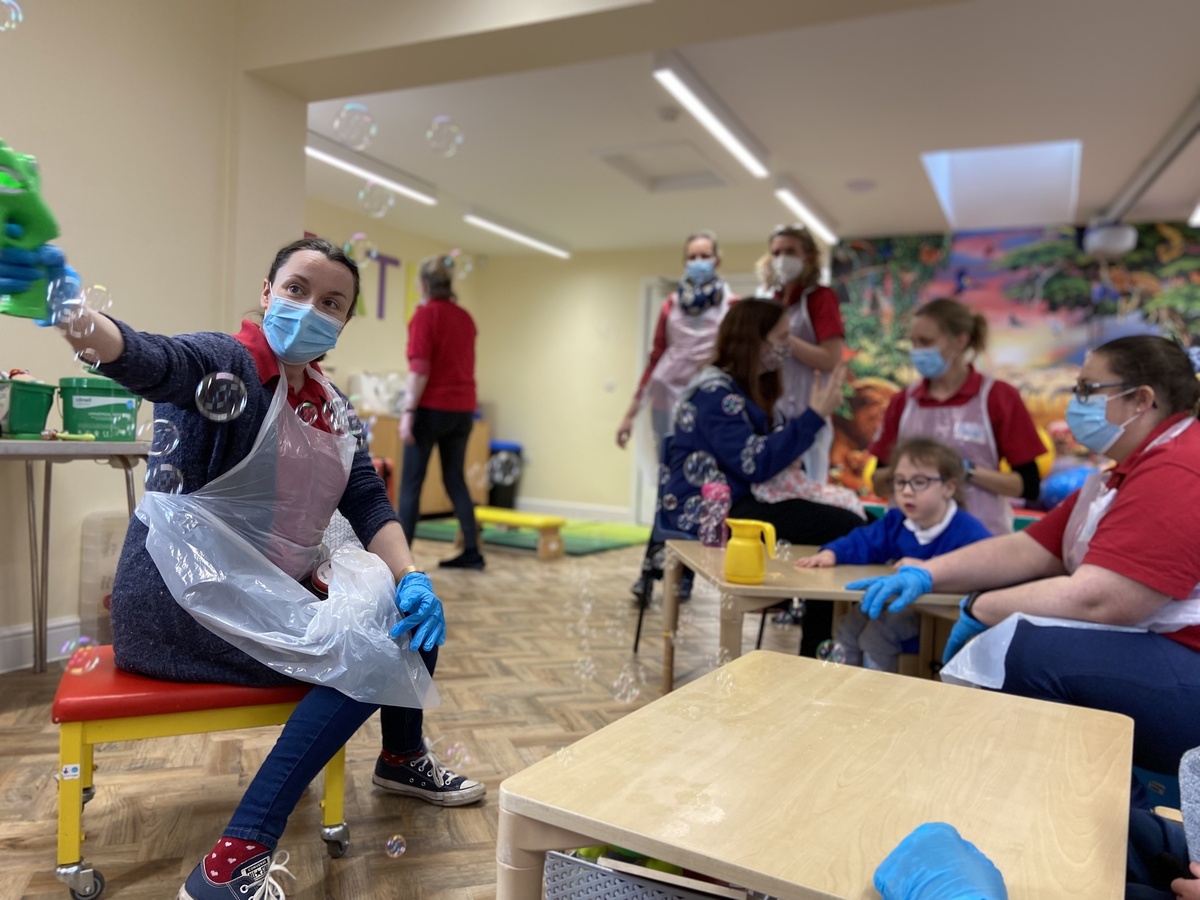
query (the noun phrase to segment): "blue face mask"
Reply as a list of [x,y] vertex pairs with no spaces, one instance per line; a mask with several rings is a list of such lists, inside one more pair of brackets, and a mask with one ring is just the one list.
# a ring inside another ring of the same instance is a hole
[[694,285],[701,286],[711,281],[715,276],[715,263],[713,259],[700,259],[687,260],[685,268],[685,277]]
[[1124,423],[1119,425],[1108,421],[1106,411],[1108,400],[1124,396],[1136,389],[1131,389],[1112,396],[1092,394],[1085,400],[1075,396],[1071,397],[1066,411],[1065,418],[1071,432],[1077,442],[1088,449],[1099,454],[1105,454],[1124,433],[1126,426],[1141,414],[1136,414]]
[[937,348],[914,348],[911,352],[911,358],[914,367],[922,377],[929,379],[935,379],[941,376],[947,371],[949,364],[942,356]]
[[296,365],[309,363],[335,347],[342,325],[340,321],[310,305],[274,295],[263,322],[263,330],[269,344],[277,357],[284,363]]

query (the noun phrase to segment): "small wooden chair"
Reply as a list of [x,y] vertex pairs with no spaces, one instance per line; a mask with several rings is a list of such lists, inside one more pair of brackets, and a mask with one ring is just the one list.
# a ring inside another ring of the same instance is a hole
[[[106,887],[102,874],[82,859],[82,807],[95,795],[93,746],[100,743],[223,731],[283,724],[311,686],[302,684],[268,688],[244,687],[222,684],[167,682],[135,675],[116,669],[111,646],[95,646],[77,650],[61,680],[52,705],[52,718],[60,727],[57,865],[55,875],[68,886],[74,900],[96,900]],[[344,820],[344,750],[343,746],[324,768],[321,835],[332,857],[341,857],[349,845],[349,832]]]

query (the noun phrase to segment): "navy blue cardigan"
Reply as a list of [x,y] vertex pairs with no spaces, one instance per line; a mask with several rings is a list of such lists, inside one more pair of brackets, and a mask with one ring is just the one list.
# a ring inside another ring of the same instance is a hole
[[[270,406],[276,381],[264,386],[249,350],[230,334],[206,332],[169,337],[138,332],[117,321],[126,345],[120,358],[99,367],[99,372],[155,404],[154,417],[171,421],[179,431],[180,444],[167,460],[181,472],[187,494],[230,470],[249,453]],[[147,528],[136,516],[131,519],[115,576],[111,608],[116,666],[124,670],[166,680],[222,682],[243,685],[287,684],[291,680],[263,665],[200,625],[172,598],[145,546]],[[365,547],[386,523],[398,519],[365,448],[356,451],[347,487],[338,506]],[[228,423],[215,423],[202,416],[195,407],[194,392],[203,375],[219,371],[233,373],[245,383],[249,395],[244,413]]]

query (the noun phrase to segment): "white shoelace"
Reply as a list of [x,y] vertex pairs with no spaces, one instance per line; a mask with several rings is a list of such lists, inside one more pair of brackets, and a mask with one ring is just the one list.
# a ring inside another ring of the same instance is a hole
[[262,884],[249,900],[286,900],[286,895],[282,885],[272,876],[278,872],[294,880],[294,876],[284,867],[289,860],[289,852],[280,850],[271,859],[267,874]]
[[453,774],[439,763],[437,758],[428,750],[418,765],[418,770],[429,771],[432,775],[432,779],[436,783],[444,787],[449,785],[453,778]]

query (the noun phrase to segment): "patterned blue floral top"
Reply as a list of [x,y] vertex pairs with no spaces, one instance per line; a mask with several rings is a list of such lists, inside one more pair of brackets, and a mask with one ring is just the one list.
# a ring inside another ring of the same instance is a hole
[[768,429],[766,415],[736,384],[728,373],[712,365],[704,367],[686,388],[674,410],[673,431],[665,441],[665,463],[660,463],[658,505],[662,526],[690,534],[697,534],[701,510],[701,487],[712,481],[728,483],[733,505],[750,493],[751,485],[768,480],[804,453],[812,444],[819,430],[826,425],[823,419],[809,408],[798,418]]

